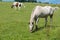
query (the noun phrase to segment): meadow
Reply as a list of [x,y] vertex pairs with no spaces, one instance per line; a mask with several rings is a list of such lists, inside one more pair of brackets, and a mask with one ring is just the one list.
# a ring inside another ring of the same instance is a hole
[[[57,5],[50,4],[46,4],[34,3],[25,3],[23,4],[27,7],[23,8],[23,6],[20,10],[16,10],[12,8],[11,7],[12,2],[0,2],[0,40],[60,40],[60,9],[56,10],[54,13],[53,18],[53,22],[52,27],[49,26],[50,22],[50,18],[48,16],[48,23],[46,29],[44,26],[45,21],[44,18],[40,18],[39,22],[38,23],[38,28],[40,28],[36,31],[32,33],[29,32],[29,28],[28,21],[29,23],[31,13],[33,8],[37,5],[41,5],[42,6],[46,5],[57,6]],[[60,5],[59,4],[59,6],[60,6]]]

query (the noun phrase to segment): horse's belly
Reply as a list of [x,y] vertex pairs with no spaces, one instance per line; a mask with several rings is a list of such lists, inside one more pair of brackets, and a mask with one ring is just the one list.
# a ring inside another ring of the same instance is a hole
[[39,15],[39,17],[44,18],[48,16],[50,14],[46,14],[42,13]]

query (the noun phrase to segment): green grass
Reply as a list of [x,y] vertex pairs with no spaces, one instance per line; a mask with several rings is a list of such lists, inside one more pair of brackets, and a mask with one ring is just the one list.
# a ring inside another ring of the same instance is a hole
[[[45,5],[49,5],[47,4],[42,4],[36,3],[38,4],[34,3],[25,3],[23,4],[27,6],[25,8],[21,8],[21,10],[17,10],[19,11],[13,9],[10,7],[12,3],[13,2],[0,2],[0,40],[60,40],[60,9],[54,12],[53,21],[53,26],[51,27],[49,27],[50,21],[48,17],[48,24],[47,28],[44,28],[44,19],[41,18],[38,24],[39,31],[38,29],[36,32],[32,33],[29,32],[29,27],[28,23],[30,18],[30,13],[31,15],[32,10],[36,5],[40,5],[44,6]],[[53,6],[56,6],[54,5],[50,4]]]

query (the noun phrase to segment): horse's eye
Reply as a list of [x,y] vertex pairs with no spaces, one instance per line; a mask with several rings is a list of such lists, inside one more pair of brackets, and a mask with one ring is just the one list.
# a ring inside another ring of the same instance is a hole
[[34,24],[33,21],[32,24]]

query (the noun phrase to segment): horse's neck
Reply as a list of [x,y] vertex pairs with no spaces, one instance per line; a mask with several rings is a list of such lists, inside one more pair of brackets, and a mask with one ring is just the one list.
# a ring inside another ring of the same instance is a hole
[[17,1],[16,6],[18,6],[18,2]]
[[33,22],[34,20],[34,18],[30,18],[30,22]]
[[30,22],[34,22],[34,15],[31,15]]

